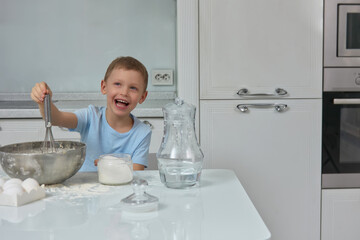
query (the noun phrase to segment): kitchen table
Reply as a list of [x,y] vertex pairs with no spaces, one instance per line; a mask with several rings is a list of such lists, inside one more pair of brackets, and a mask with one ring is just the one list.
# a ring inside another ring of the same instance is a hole
[[270,233],[233,171],[227,170],[203,169],[200,186],[188,189],[168,189],[160,181],[158,171],[146,171],[136,172],[136,176],[147,180],[149,184],[146,192],[159,198],[158,210],[144,213],[131,213],[123,211],[119,204],[121,199],[126,197],[133,192],[131,185],[113,186],[99,184],[97,173],[89,173],[79,172],[75,176],[60,184],[45,186],[46,195],[44,199],[18,207],[0,206],[0,238],[5,240],[16,239],[36,240],[61,239],[71,240],[76,239],[114,239],[195,240],[203,240],[236,239],[253,240],[270,239]]

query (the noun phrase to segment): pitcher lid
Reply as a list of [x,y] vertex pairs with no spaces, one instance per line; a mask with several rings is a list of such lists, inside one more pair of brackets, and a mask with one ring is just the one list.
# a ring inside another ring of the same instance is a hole
[[163,108],[163,112],[165,113],[176,114],[188,114],[194,112],[195,112],[195,106],[191,104],[185,102],[182,98],[178,97],[176,97],[174,101],[165,105]]

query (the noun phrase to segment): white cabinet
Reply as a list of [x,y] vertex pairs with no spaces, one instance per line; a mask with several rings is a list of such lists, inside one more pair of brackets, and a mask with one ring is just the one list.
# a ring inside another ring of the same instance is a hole
[[[5,145],[15,143],[33,141],[42,141],[44,140],[46,128],[42,119],[0,119],[0,145]],[[150,125],[152,129],[152,138],[149,151],[151,153],[156,153],[160,146],[161,141],[163,134],[163,118],[138,118],[142,121]],[[76,132],[69,132],[68,129],[60,127],[54,126],[53,125],[52,130],[55,140],[59,140],[80,141],[80,134]]]
[[[323,0],[199,0],[200,74],[200,141],[205,157],[205,167],[234,169],[272,234],[272,240],[320,240],[321,152],[322,48]],[[270,96],[266,94],[274,94],[276,88],[282,88],[288,93],[283,96]],[[247,113],[236,108],[238,104],[255,104],[255,107],[249,105]],[[247,89],[249,94],[259,94],[251,97],[237,95],[239,89]],[[282,104],[289,108],[281,113],[274,109],[276,105],[281,110]]]
[[360,221],[360,189],[326,189],[322,191],[322,213],[321,236],[321,240],[336,240],[341,239],[352,240],[356,240],[360,239],[360,229],[359,225]]
[[[0,146],[16,143],[34,141],[43,141],[45,136],[45,131],[46,131],[43,119],[0,119]],[[150,155],[149,158],[149,169],[157,169],[157,164],[155,155],[159,149],[163,134],[164,125],[163,124],[163,118],[138,118],[147,124],[149,124],[152,130],[152,136],[150,145],[149,150]],[[80,134],[76,132],[71,132],[64,128],[53,126],[52,129],[53,135],[56,140],[80,141]]]
[[[1,146],[9,144],[25,142],[34,141],[43,141],[45,137],[45,132],[46,130],[44,122],[42,119],[0,119],[0,144]],[[75,132],[70,132],[66,129],[57,127],[52,127],[53,137],[54,135],[55,140],[59,140],[80,141],[80,134]]]
[[237,91],[246,87],[250,93],[273,93],[276,88],[284,88],[288,93],[287,97],[294,98],[321,98],[322,76],[322,36],[323,0],[200,0],[199,20],[200,40],[200,99],[239,99]]
[[142,121],[150,126],[152,131],[151,141],[149,149],[150,154],[151,153],[157,153],[157,152],[159,149],[163,135],[164,127],[163,118],[138,118]]
[[[16,143],[34,141],[38,141],[40,138],[40,129],[45,127],[44,125],[44,121],[40,121],[39,119],[0,119],[0,146]],[[45,132],[42,136],[44,138],[45,136]]]
[[138,118],[142,121],[147,124],[149,124],[152,130],[152,134],[151,141],[149,149],[148,170],[154,170],[158,169],[157,165],[157,161],[156,154],[158,151],[162,140],[164,129],[164,123],[163,118]]
[[[201,100],[200,105],[200,114],[201,118],[200,131],[200,142],[205,156],[204,161],[204,168],[225,168],[234,170],[269,229],[274,240],[311,240],[320,239],[320,225],[321,163],[320,159],[321,139],[321,99],[298,100],[290,99],[281,100]],[[287,109],[282,112],[275,111],[275,107],[264,104],[287,104]],[[240,103],[248,106],[248,112],[241,112],[237,107]],[[257,107],[252,107],[252,104],[263,104]]]

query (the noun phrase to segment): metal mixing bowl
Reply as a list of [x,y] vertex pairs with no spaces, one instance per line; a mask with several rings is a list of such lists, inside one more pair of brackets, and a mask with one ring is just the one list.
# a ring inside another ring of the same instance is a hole
[[29,142],[13,144],[0,147],[0,162],[3,169],[9,177],[18,178],[24,180],[30,177],[36,179],[41,184],[51,184],[60,183],[73,176],[81,167],[85,159],[86,146],[84,143],[71,141],[55,141],[56,152],[43,151],[43,141],[40,142]]

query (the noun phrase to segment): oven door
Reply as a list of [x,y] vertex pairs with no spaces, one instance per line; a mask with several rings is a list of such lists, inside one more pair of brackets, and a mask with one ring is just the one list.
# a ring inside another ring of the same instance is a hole
[[329,92],[325,92],[323,98],[323,120],[322,153],[322,188],[328,188],[360,187],[360,92],[343,92],[339,93]]
[[338,7],[338,57],[360,57],[360,5],[350,5],[340,4]]

